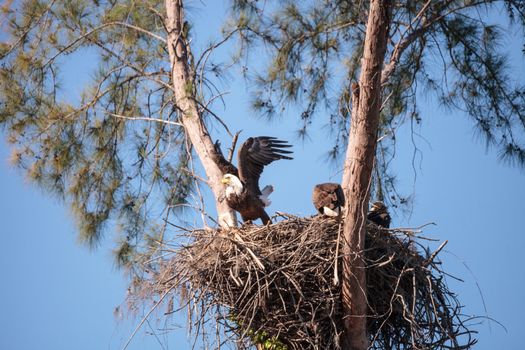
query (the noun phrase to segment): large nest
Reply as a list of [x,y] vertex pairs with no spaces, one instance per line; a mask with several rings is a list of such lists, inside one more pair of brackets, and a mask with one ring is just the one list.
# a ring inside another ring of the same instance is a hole
[[[201,325],[212,320],[235,339],[239,347],[244,348],[258,342],[263,349],[341,349],[342,317],[341,294],[340,296],[342,227],[336,219],[319,217],[305,218],[286,216],[284,220],[268,226],[249,226],[228,230],[199,230],[188,232],[191,237],[190,244],[178,248],[174,258],[156,275],[155,285],[159,293],[176,290],[189,307],[192,322]],[[460,312],[461,307],[454,294],[448,289],[436,255],[440,248],[433,253],[419,246],[413,238],[413,232],[393,229],[387,230],[370,223],[367,227],[366,247],[364,254],[367,268],[368,332],[372,349],[465,349],[475,344]]]

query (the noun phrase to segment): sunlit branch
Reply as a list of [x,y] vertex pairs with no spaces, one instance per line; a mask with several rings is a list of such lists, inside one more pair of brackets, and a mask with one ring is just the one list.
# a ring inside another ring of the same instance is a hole
[[183,124],[176,122],[173,121],[156,118],[146,117],[136,117],[126,116],[108,112],[106,111],[107,114],[114,117],[122,119],[140,121],[145,121],[154,122],[171,125],[175,125],[178,126],[183,127]]
[[242,131],[241,129],[241,131],[237,131],[233,137],[231,146],[229,149],[228,158],[227,158],[230,163],[232,162],[233,157],[236,146],[237,141],[239,136]]

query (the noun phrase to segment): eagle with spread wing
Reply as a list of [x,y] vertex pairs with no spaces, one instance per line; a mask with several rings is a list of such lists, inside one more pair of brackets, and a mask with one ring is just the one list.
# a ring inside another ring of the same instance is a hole
[[222,183],[226,186],[225,193],[225,199],[230,207],[240,213],[243,221],[250,222],[257,219],[261,219],[264,225],[272,221],[264,209],[264,208],[270,205],[269,196],[273,191],[273,186],[266,186],[261,190],[259,187],[259,180],[264,167],[274,161],[281,159],[294,159],[288,156],[292,151],[286,149],[292,146],[286,142],[273,137],[265,136],[250,137],[243,143],[238,153],[238,170],[235,166],[225,159],[220,149],[220,145],[216,142],[217,156],[216,162],[223,173]]

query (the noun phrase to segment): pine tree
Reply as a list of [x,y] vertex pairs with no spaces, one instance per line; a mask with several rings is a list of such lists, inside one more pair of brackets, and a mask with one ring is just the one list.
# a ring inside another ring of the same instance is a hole
[[[212,115],[209,105],[215,92],[204,75],[196,72],[202,69],[203,61],[195,62],[189,46],[191,26],[184,18],[183,3],[179,0],[168,0],[163,3],[151,0],[126,1],[69,0],[65,1],[26,0],[4,6],[3,29],[6,33],[0,47],[0,121],[13,147],[12,162],[26,170],[31,179],[66,201],[70,205],[78,223],[81,241],[93,247],[99,242],[106,226],[116,224],[120,227],[121,243],[117,250],[118,263],[133,265],[134,250],[143,243],[161,241],[168,221],[175,215],[183,217],[183,209],[201,206],[190,201],[189,195],[197,192],[201,176],[194,171],[196,154],[201,161],[216,199],[222,195],[221,173],[212,158],[215,147],[206,129]],[[100,62],[88,85],[84,86],[78,104],[61,98],[62,64],[73,54],[91,54]],[[225,202],[216,200],[217,213],[224,222],[235,223],[235,215]],[[151,218],[163,218],[160,224]]]
[[[134,251],[142,242],[153,246],[161,241],[169,219],[182,208],[190,206],[189,194],[197,190],[202,177],[195,173],[193,153],[199,157],[215,197],[220,223],[234,223],[234,215],[223,201],[217,166],[212,160],[215,149],[206,127],[217,118],[209,108],[215,91],[201,72],[206,60],[195,59],[190,48],[191,25],[184,17],[183,0],[63,0],[24,0],[3,5],[5,37],[0,44],[0,120],[14,148],[12,162],[25,169],[30,178],[69,203],[78,221],[81,240],[93,246],[98,243],[107,225],[119,223],[123,237],[116,254],[122,264],[134,267]],[[525,128],[525,87],[513,79],[500,43],[501,29],[484,18],[483,10],[504,9],[513,25],[525,26],[525,2],[517,0],[495,1],[422,1],[398,2],[383,0],[360,2],[338,0],[313,2],[233,0],[234,23],[225,40],[237,33],[242,42],[240,56],[249,55],[255,46],[264,43],[272,55],[267,71],[259,77],[253,106],[266,116],[273,116],[289,101],[302,105],[299,133],[304,136],[318,111],[330,111],[328,121],[338,137],[331,153],[335,156],[343,152],[347,138],[343,183],[348,199],[345,227],[345,307],[349,314],[346,341],[352,349],[366,348],[364,272],[359,254],[364,242],[364,219],[371,186],[376,197],[394,193],[388,162],[397,126],[406,121],[420,121],[416,99],[422,87],[434,92],[445,106],[466,111],[489,144],[499,148],[502,158],[525,166],[525,147],[522,136]],[[92,53],[99,58],[99,66],[77,104],[60,98],[61,62],[73,54]],[[150,218],[160,216],[165,219],[159,224]]]
[[[318,110],[330,112],[328,123],[338,135],[332,153],[335,157],[340,152],[348,138],[344,163],[342,184],[347,198],[344,232],[343,303],[346,312],[344,341],[349,349],[366,349],[368,345],[366,330],[366,277],[361,253],[364,247],[364,228],[368,201],[372,191],[379,200],[386,192],[392,202],[405,200],[396,195],[388,167],[389,158],[385,157],[395,144],[396,128],[407,120],[419,122],[422,117],[418,113],[417,98],[425,89],[434,92],[445,106],[462,110],[471,117],[489,145],[499,148],[502,159],[525,166],[525,145],[522,137],[525,130],[525,84],[512,78],[505,51],[500,49],[501,29],[487,18],[492,10],[506,10],[510,23],[522,29],[525,23],[525,3],[521,1],[420,1],[400,2],[381,0],[358,2],[336,0],[317,2],[263,2],[236,0],[234,4],[234,28],[241,31],[242,55],[249,55],[254,45],[262,43],[270,50],[270,61],[266,69],[257,79],[258,86],[253,105],[261,114],[271,117],[291,101],[302,107],[299,134],[304,135]],[[392,143],[387,143],[383,136],[388,136]],[[377,138],[383,139],[378,147]]]

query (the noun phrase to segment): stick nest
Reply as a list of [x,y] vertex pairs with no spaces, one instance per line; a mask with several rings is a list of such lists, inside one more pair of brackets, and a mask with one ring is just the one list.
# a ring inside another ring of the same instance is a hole
[[[190,323],[198,332],[204,332],[202,326],[212,321],[234,339],[240,348],[247,348],[255,343],[262,349],[341,349],[342,320],[341,285],[342,225],[336,219],[320,217],[301,218],[287,215],[283,221],[267,226],[248,226],[228,230],[199,230],[188,232],[190,244],[176,248],[176,253],[154,277],[154,287],[159,294],[176,291],[190,311]],[[367,227],[366,246],[364,254],[366,265],[368,310],[367,325],[371,349],[468,349],[475,343],[461,313],[461,306],[453,293],[448,289],[436,255],[443,246],[433,253],[424,248],[415,240],[413,231],[387,230],[370,223]],[[218,340],[215,344],[219,347],[223,340]]]

